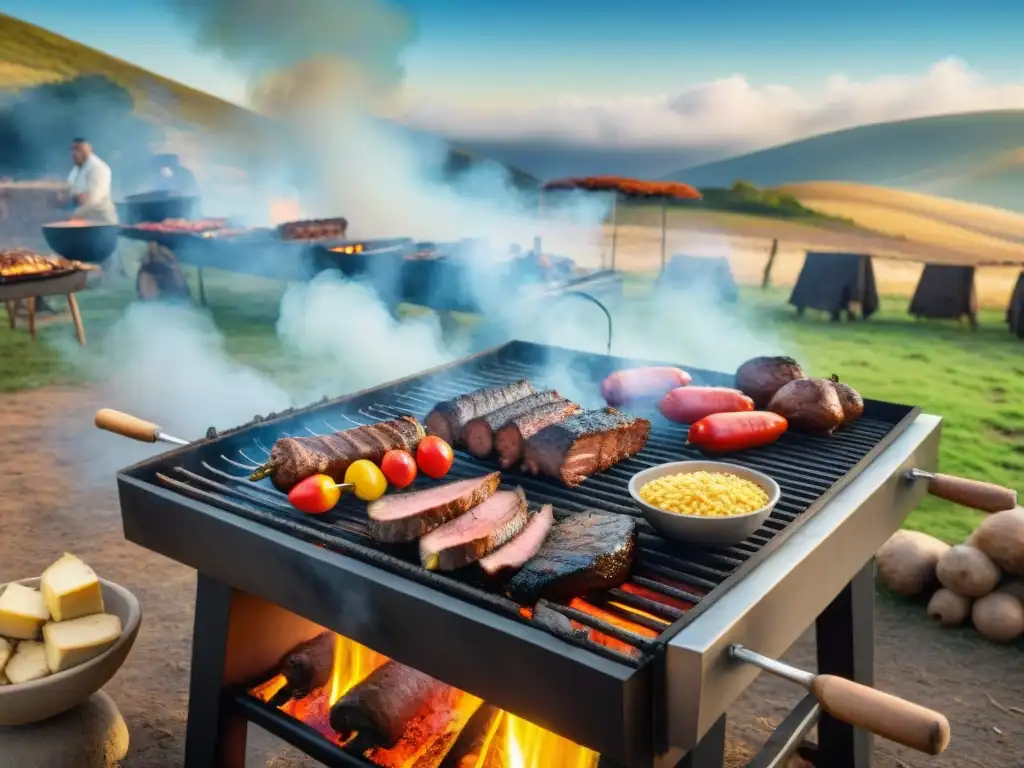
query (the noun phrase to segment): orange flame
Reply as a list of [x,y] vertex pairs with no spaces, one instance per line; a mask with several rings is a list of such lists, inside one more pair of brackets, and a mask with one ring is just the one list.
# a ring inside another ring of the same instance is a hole
[[[491,723],[473,768],[547,768],[551,766],[570,768],[597,768],[599,754],[502,710]],[[398,743],[392,748],[374,747],[363,755],[379,768],[414,768],[427,755],[442,755],[449,750],[473,714],[483,704],[479,698],[453,688],[443,701],[432,706],[425,706]],[[386,657],[342,636],[336,636],[332,677],[325,687],[300,700],[293,700],[281,706],[280,710],[312,727],[329,740],[341,746],[345,743],[329,727],[329,711],[331,706],[372,672],[388,661]],[[252,695],[267,703],[287,682],[280,675],[249,691]]]

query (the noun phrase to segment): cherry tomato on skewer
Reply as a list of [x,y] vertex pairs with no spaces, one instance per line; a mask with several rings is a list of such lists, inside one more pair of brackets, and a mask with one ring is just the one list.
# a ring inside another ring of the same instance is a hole
[[386,452],[381,462],[381,469],[390,485],[400,489],[408,487],[415,480],[418,471],[416,460],[408,451],[397,449]]
[[454,454],[450,445],[441,438],[434,436],[427,436],[421,441],[417,450],[416,460],[421,472],[434,479],[442,478],[449,472],[454,460]]
[[334,508],[340,499],[342,489],[329,475],[318,474],[307,478],[298,483],[289,491],[288,496],[289,501],[294,507],[307,514],[323,514]]

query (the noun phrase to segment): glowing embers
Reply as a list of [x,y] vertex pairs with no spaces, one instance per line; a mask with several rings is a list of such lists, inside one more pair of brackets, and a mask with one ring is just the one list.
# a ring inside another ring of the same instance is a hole
[[330,248],[331,252],[348,255],[361,254],[364,250],[364,246],[361,244],[354,244]]
[[[304,695],[281,703],[279,710],[309,726],[331,742],[381,768],[545,768],[550,765],[571,768],[596,768],[599,755],[518,717],[485,704],[481,700],[380,655],[348,639],[335,635],[331,674],[326,683]],[[265,702],[278,703],[296,684],[280,673],[267,682],[251,689],[250,694]],[[282,668],[298,669],[300,676],[311,670],[288,665],[291,658],[300,653],[304,665],[314,657],[297,649],[285,659]]]

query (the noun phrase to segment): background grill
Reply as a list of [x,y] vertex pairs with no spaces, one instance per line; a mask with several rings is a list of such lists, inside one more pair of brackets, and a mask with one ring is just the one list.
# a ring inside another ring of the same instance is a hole
[[[782,489],[781,500],[763,527],[744,543],[728,548],[710,549],[687,546],[661,538],[640,517],[625,488],[631,476],[642,469],[665,462],[702,456],[686,444],[687,427],[670,423],[655,412],[639,414],[652,419],[653,429],[644,451],[570,490],[554,479],[502,472],[503,487],[523,486],[532,504],[551,503],[558,517],[588,508],[637,516],[639,536],[632,577],[623,587],[588,597],[590,604],[608,613],[603,619],[564,605],[543,605],[620,642],[607,647],[545,623],[546,630],[576,644],[636,668],[645,662],[655,650],[721,596],[893,440],[917,416],[917,408],[867,400],[864,419],[828,438],[786,434],[775,445],[729,455],[728,460],[771,474]],[[175,491],[319,545],[364,560],[490,610],[527,621],[518,605],[503,597],[472,568],[463,573],[439,574],[422,570],[414,547],[386,547],[367,537],[364,504],[348,497],[328,515],[315,518],[296,512],[268,480],[253,484],[246,479],[250,468],[263,462],[277,437],[326,433],[410,413],[422,418],[439,401],[474,389],[529,378],[536,387],[554,387],[570,398],[581,390],[577,382],[596,394],[598,382],[613,370],[643,363],[513,341],[494,350],[445,367],[364,392],[254,422],[212,440],[172,452],[162,461],[146,463],[141,479],[156,480]],[[453,480],[491,472],[496,466],[459,451],[449,477]],[[732,376],[688,368],[696,385],[733,385]],[[598,407],[603,404],[586,397],[583,407]],[[623,628],[626,621],[645,632]]]

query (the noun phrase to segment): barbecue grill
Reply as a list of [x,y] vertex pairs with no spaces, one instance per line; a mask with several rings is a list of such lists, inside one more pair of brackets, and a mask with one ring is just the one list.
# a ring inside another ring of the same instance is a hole
[[[927,486],[906,476],[908,469],[935,467],[941,421],[911,406],[868,400],[863,419],[830,438],[788,434],[771,446],[735,454],[728,460],[769,473],[782,487],[782,498],[762,528],[744,543],[719,550],[690,547],[662,539],[641,521],[633,574],[623,587],[587,597],[595,612],[550,602],[544,606],[616,642],[602,643],[525,617],[521,607],[466,575],[427,573],[408,550],[374,544],[366,534],[365,515],[356,501],[345,500],[325,517],[301,516],[267,482],[252,484],[245,478],[279,436],[329,432],[410,413],[422,418],[437,401],[477,388],[529,377],[536,385],[558,386],[565,379],[596,383],[613,370],[652,363],[517,342],[374,389],[275,415],[190,444],[161,435],[153,424],[104,425],[136,439],[177,441],[181,447],[121,471],[118,480],[125,538],[199,571],[186,754],[187,768],[233,765],[244,744],[244,720],[257,723],[328,765],[368,765],[295,720],[249,695],[245,683],[282,652],[307,637],[283,638],[296,614],[600,753],[604,764],[630,766],[722,766],[726,709],[758,672],[730,657],[734,643],[776,659],[812,624],[817,625],[819,671],[872,684],[873,610],[873,554],[925,495]],[[558,516],[589,508],[639,516],[625,489],[631,474],[656,463],[700,456],[686,444],[686,429],[652,414],[652,435],[641,453],[569,490],[551,479],[503,473],[503,482],[523,486],[531,502],[553,504]],[[840,768],[870,765],[871,736],[823,715],[819,727],[820,765]],[[819,718],[819,706],[808,696],[751,765],[775,767]],[[450,476],[454,479],[490,472],[494,466],[459,452]],[[697,385],[732,385],[732,376],[689,368]]]

